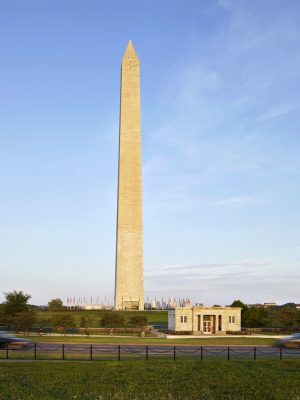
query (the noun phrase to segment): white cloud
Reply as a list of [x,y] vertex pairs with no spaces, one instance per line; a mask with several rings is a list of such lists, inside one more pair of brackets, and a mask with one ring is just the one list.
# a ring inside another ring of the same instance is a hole
[[256,197],[250,196],[241,196],[239,197],[232,197],[223,199],[216,202],[215,203],[216,206],[240,206],[253,205],[260,204],[264,201],[263,200]]
[[[165,297],[189,297],[195,302],[203,302],[206,304],[227,304],[238,298],[249,303],[273,301],[283,302],[293,301],[297,301],[298,295],[297,287],[300,285],[300,275],[291,270],[287,271],[283,269],[282,265],[266,262],[258,262],[227,263],[172,266],[167,266],[146,271],[145,279],[146,283],[146,292],[150,295],[162,295]],[[289,288],[288,292],[286,289],[287,285]]]

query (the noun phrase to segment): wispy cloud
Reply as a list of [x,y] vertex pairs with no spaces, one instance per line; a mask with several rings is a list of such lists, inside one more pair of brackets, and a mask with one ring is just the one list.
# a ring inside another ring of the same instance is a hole
[[[295,140],[295,147],[299,141],[293,127],[289,129],[292,114],[298,109],[298,96],[293,89],[288,89],[294,81],[297,87],[300,76],[300,54],[298,50],[300,39],[300,32],[294,16],[284,10],[280,12],[275,6],[270,16],[270,6],[255,1],[250,3],[224,0],[218,3],[218,12],[225,12],[223,24],[206,43],[200,40],[168,69],[161,95],[157,102],[158,108],[148,127],[147,134],[156,151],[155,157],[166,157],[167,163],[147,171],[145,178],[146,196],[157,199],[156,210],[186,210],[186,205],[198,207],[206,202],[205,195],[210,196],[215,206],[246,206],[264,204],[275,195],[264,191],[263,183],[276,179],[280,181],[299,173],[300,163],[298,155],[290,152],[290,140]],[[176,199],[176,206],[168,208],[166,199]],[[247,189],[255,182],[262,183],[251,190]],[[248,195],[234,195],[246,191]],[[231,189],[218,192],[226,187]]]
[[295,111],[299,111],[300,107],[294,104],[290,105],[270,106],[265,113],[262,114],[257,117],[257,121],[262,123],[267,122],[274,122],[274,120],[278,120],[286,117],[291,113]]
[[241,196],[239,197],[232,197],[219,200],[214,203],[217,206],[243,206],[260,204],[264,202],[263,200],[256,197],[250,196]]
[[[296,300],[296,286],[300,284],[300,274],[296,274],[291,271],[284,271],[278,264],[262,262],[256,262],[226,263],[172,266],[167,266],[146,271],[146,283],[147,293],[153,293],[162,294],[168,297],[178,296],[189,297],[196,301],[208,304],[221,303],[228,303],[236,298],[240,298],[247,302],[261,302],[273,300],[275,295],[277,300],[284,302],[292,299]],[[285,285],[290,285],[292,291],[288,292],[285,289]]]
[[154,280],[164,277],[174,281],[174,278],[180,278],[189,279],[200,278],[205,280],[209,279],[213,279],[219,276],[228,276],[228,274],[237,273],[239,270],[239,273],[246,274],[255,269],[266,265],[267,264],[249,262],[245,262],[241,263],[212,263],[193,265],[170,266],[166,266],[156,269],[150,269],[146,271],[146,278]]

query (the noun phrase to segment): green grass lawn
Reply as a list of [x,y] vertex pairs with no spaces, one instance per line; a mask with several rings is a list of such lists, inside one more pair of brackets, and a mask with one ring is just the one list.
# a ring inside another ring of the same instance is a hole
[[[96,310],[87,310],[69,311],[65,310],[63,311],[54,312],[48,311],[37,311],[37,321],[35,325],[40,326],[49,326],[48,319],[54,314],[58,314],[71,315],[77,321],[77,325],[80,326],[79,322],[82,317],[88,317],[92,319],[92,327],[100,327],[100,321],[104,312],[105,313],[108,311]],[[167,324],[168,319],[168,315],[167,311],[122,311],[122,315],[123,315],[127,321],[130,317],[138,315],[147,317],[149,323]]]
[[277,342],[275,339],[267,338],[243,337],[229,337],[195,338],[187,338],[183,339],[177,338],[173,339],[155,338],[120,337],[103,337],[69,336],[30,336],[29,339],[37,343],[74,343],[117,344],[134,344],[149,345],[153,344],[176,345],[200,345],[204,346],[209,345],[224,345],[228,346],[243,345],[259,346],[260,345],[273,345]]
[[300,400],[300,360],[277,361],[236,361],[208,360],[206,361],[150,361],[92,362],[0,362],[0,400],[151,400],[155,399],[164,400],[220,400],[224,399],[237,400]]

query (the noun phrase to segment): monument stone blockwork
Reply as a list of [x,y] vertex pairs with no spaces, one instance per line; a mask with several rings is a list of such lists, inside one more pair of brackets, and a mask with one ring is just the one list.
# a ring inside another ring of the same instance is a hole
[[140,108],[140,65],[138,57],[131,41],[129,41],[122,61],[121,76],[119,149],[118,190],[117,223],[116,254],[115,289],[115,310],[135,309],[140,310],[144,309],[143,266],[142,217],[142,186]]

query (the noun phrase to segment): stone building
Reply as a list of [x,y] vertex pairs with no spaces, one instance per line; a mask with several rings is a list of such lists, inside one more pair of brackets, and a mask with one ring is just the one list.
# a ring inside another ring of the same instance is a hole
[[237,307],[227,307],[217,306],[211,307],[195,306],[193,307],[182,307],[173,309],[168,311],[168,327],[169,331],[180,332],[189,332],[198,335],[205,334],[224,335],[228,332],[236,332],[241,330],[241,308]]

